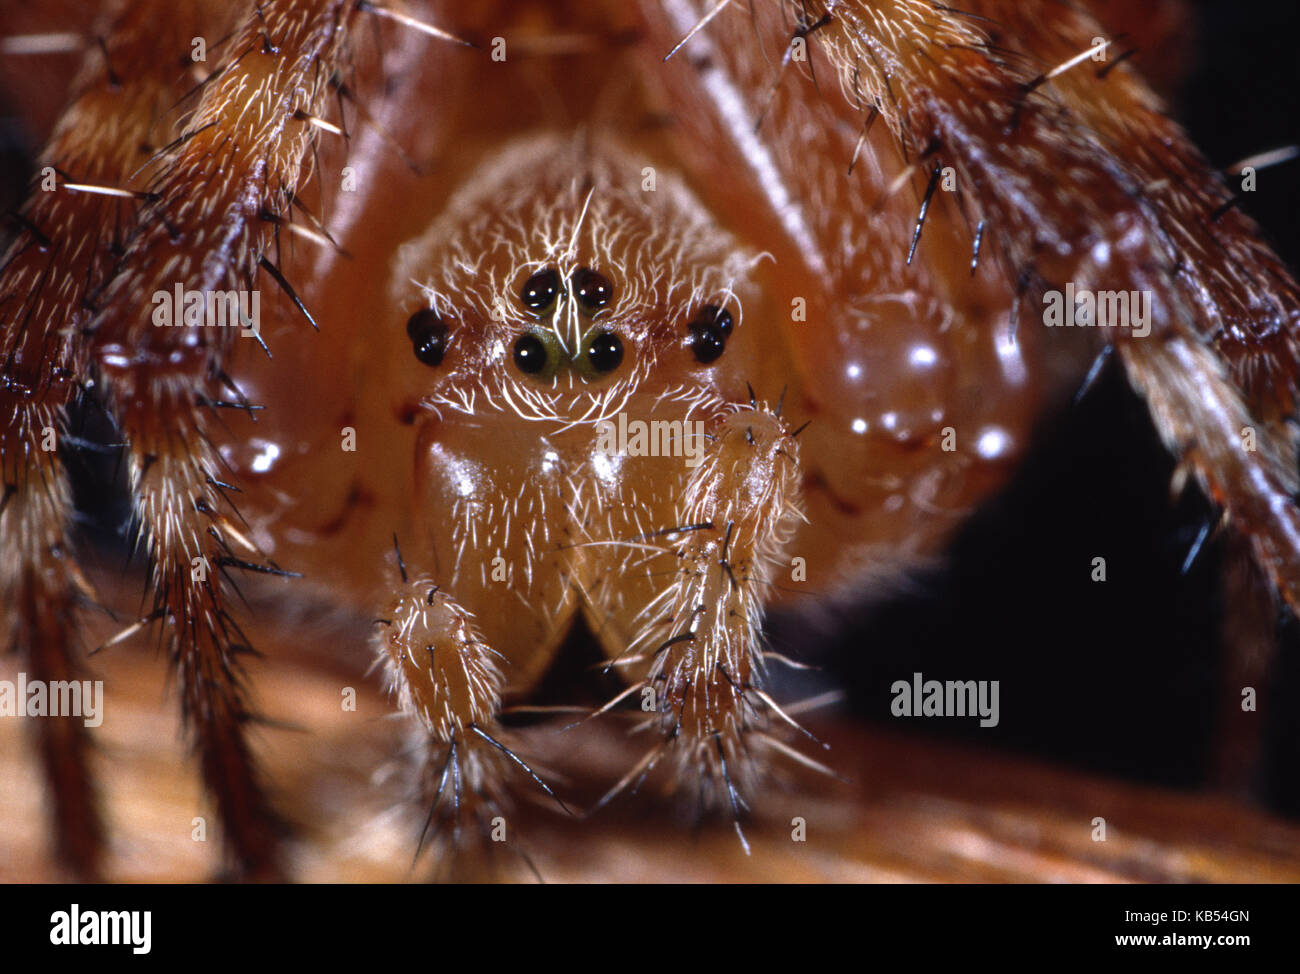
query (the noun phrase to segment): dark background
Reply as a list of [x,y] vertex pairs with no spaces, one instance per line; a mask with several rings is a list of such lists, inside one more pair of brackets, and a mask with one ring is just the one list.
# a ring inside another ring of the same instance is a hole
[[[1032,457],[1006,493],[965,527],[946,568],[921,580],[920,591],[875,608],[838,637],[824,660],[836,682],[848,688],[853,709],[867,719],[891,724],[889,684],[919,671],[931,679],[1000,679],[1001,726],[981,730],[974,720],[910,720],[905,726],[918,733],[961,737],[1148,783],[1193,788],[1225,783],[1214,771],[1227,738],[1222,708],[1239,700],[1240,684],[1230,686],[1222,629],[1225,607],[1220,581],[1228,556],[1222,536],[1206,543],[1186,574],[1181,570],[1201,527],[1217,518],[1194,488],[1172,504],[1169,486],[1173,466],[1139,401],[1113,366],[1077,406],[1050,423]],[[1262,151],[1300,142],[1300,64],[1292,45],[1300,30],[1300,5],[1216,1],[1192,4],[1197,26],[1188,82],[1170,107],[1214,165],[1223,167]],[[1258,740],[1229,761],[1229,777],[1274,810],[1300,817],[1300,626],[1283,615],[1264,621],[1283,636],[1271,666],[1271,691],[1253,718],[1237,714],[1232,722],[1259,720]],[[1300,266],[1300,160],[1258,172],[1258,189],[1241,203],[1293,269]],[[1108,581],[1090,581],[1092,557],[1106,557]],[[776,622],[776,637],[795,646],[808,638]]]

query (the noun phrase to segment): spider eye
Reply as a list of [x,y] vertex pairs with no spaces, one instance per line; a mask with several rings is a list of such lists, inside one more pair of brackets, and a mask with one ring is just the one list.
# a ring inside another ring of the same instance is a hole
[[552,305],[561,292],[561,281],[558,271],[553,268],[547,268],[530,276],[521,289],[521,299],[526,308],[535,313],[541,313]]
[[717,360],[724,353],[726,341],[734,327],[732,316],[726,309],[713,305],[706,305],[699,310],[687,327],[690,334],[689,344],[698,362],[708,364]]
[[610,332],[603,332],[594,338],[587,352],[589,363],[598,372],[608,372],[614,370],[621,364],[624,352],[622,343],[618,336]]
[[570,279],[571,289],[583,311],[589,314],[593,314],[608,305],[612,297],[612,284],[607,277],[589,268],[584,267],[575,270]]
[[406,329],[418,360],[431,367],[439,366],[443,360],[448,344],[449,328],[432,309],[425,308],[418,311],[408,319]]
[[532,334],[525,334],[515,342],[513,354],[514,362],[521,372],[532,375],[542,372],[547,366],[547,350],[545,344],[536,336]]

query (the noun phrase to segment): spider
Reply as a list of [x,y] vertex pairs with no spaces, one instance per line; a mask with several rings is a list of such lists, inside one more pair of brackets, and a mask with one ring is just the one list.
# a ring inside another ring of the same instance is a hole
[[[585,625],[626,687],[585,720],[631,711],[645,746],[596,804],[657,776],[685,807],[722,814],[743,844],[746,812],[782,764],[827,771],[822,747],[769,692],[771,668],[794,663],[764,644],[763,616],[774,607],[816,615],[854,602],[939,551],[974,508],[1008,480],[1041,418],[1116,358],[1181,465],[1240,533],[1284,604],[1300,605],[1300,517],[1293,502],[1296,284],[1235,205],[1234,189],[1202,159],[1131,66],[1122,39],[1076,5],[978,0],[959,9],[927,0],[384,4],[363,0],[267,0],[256,5],[135,0],[104,11],[38,164],[1,271],[0,596],[6,638],[33,681],[60,682],[81,672],[73,634],[95,592],[78,565],[74,505],[59,450],[82,443],[68,416],[93,410],[120,441],[137,546],[147,552],[150,604],[113,642],[153,627],[167,648],[187,732],[237,877],[283,876],[279,824],[247,742],[253,713],[241,660],[254,646],[240,598],[288,596],[375,619],[374,653],[412,736],[408,767],[424,817],[421,838],[455,852],[493,835],[523,792],[570,807],[501,716],[540,682],[570,629]],[[77,875],[99,875],[105,834],[87,769],[85,722],[60,716],[39,722],[60,858]],[[50,37],[48,13],[7,12],[6,37]]]

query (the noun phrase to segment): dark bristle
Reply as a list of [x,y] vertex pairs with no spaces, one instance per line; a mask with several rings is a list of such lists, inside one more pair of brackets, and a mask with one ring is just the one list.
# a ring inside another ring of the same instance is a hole
[[258,257],[257,264],[269,273],[315,330],[319,331],[318,325],[299,297],[297,293],[284,276],[278,267],[263,255]]
[[930,205],[939,181],[941,170],[940,164],[936,163],[929,180],[916,222],[906,262],[909,266],[912,263]]

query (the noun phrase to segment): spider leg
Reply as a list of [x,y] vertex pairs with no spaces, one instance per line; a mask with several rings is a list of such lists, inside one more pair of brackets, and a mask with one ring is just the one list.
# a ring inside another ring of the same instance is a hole
[[[1145,399],[1165,443],[1193,472],[1205,492],[1249,540],[1257,561],[1292,611],[1300,610],[1300,510],[1296,506],[1295,390],[1300,371],[1300,290],[1248,217],[1228,205],[1234,194],[1223,175],[1210,166],[1129,68],[1111,71],[1118,49],[1082,59],[1107,32],[1082,10],[1060,8],[1048,19],[1019,5],[985,0],[969,9],[997,20],[1009,51],[986,58],[987,81],[976,85],[992,107],[997,91],[1015,82],[1023,93],[1009,118],[1000,109],[947,102],[944,122],[926,104],[925,86],[911,86],[913,104],[894,120],[903,139],[918,131],[937,131],[941,153],[1001,141],[1010,149],[1002,160],[982,152],[952,152],[961,184],[976,189],[966,201],[990,227],[1037,302],[1047,291],[1073,283],[1078,289],[1150,296],[1150,320],[1145,328],[1097,327],[1098,339],[1115,345],[1130,381]],[[1068,238],[1103,243],[1047,262],[1024,248],[1033,236],[1021,234],[1011,243],[1007,230],[1062,207],[1043,173],[1044,160],[1017,159],[1021,143],[1049,155],[1051,171],[1069,171],[1089,186]],[[1039,198],[1029,210],[1005,190],[1017,183]],[[841,52],[847,56],[858,43],[850,33]],[[857,14],[879,4],[854,4]],[[970,30],[955,22],[946,29]]]
[[[1054,113],[1059,127],[1084,131],[1107,155],[1079,160],[1129,196],[1128,215],[1108,229],[1108,220],[1097,220],[1092,233],[1118,241],[1124,227],[1138,228],[1138,247],[1128,254],[1115,245],[1118,266],[1077,270],[1074,277],[1094,276],[1103,287],[1151,291],[1153,318],[1148,336],[1115,328],[1098,329],[1116,349],[1130,381],[1147,402],[1155,423],[1168,447],[1193,473],[1207,496],[1223,508],[1230,522],[1247,537],[1257,562],[1292,611],[1300,611],[1300,511],[1293,502],[1297,489],[1294,417],[1300,365],[1300,292],[1292,276],[1262,240],[1253,221],[1232,206],[1234,173],[1221,173],[1212,168],[1131,71],[1111,72],[1117,57],[1093,69],[1047,72],[1055,97],[1032,111]],[[1062,64],[1106,32],[1080,11],[1063,12],[1049,23],[1022,8],[986,2],[976,6],[999,19],[1023,49],[1045,64]]]
[[260,269],[271,286],[288,289],[269,258],[275,226],[261,215],[279,216],[290,207],[294,190],[305,178],[314,130],[300,118],[320,116],[343,35],[337,26],[351,6],[343,0],[260,4],[226,41],[224,61],[198,94],[198,103],[174,149],[157,161],[148,184],[154,200],[146,209],[117,274],[104,291],[105,312],[94,321],[91,344],[127,441],[137,515],[149,545],[158,607],[167,609],[172,619],[171,645],[186,723],[201,761],[204,780],[218,805],[232,858],[246,876],[275,875],[282,869],[276,841],[280,826],[263,792],[245,734],[252,715],[238,659],[249,648],[230,612],[231,569],[248,566],[225,495],[212,484],[222,476],[212,419],[194,393],[218,400],[226,383],[221,366],[241,331],[233,328],[157,328],[141,299],[183,283],[188,292],[252,291]]
[[[222,429],[209,404],[229,398],[231,383],[223,369],[241,333],[260,338],[253,296],[273,243],[274,219],[288,209],[306,171],[313,130],[300,119],[319,115],[343,34],[338,23],[352,7],[344,0],[264,3],[235,13],[234,29],[226,31],[221,16],[203,24],[222,60],[191,93],[171,98],[190,109],[179,136],[135,165],[145,201],[110,273],[87,293],[93,312],[82,333],[91,371],[126,443],[126,462],[137,524],[150,561],[156,612],[167,627],[166,643],[178,683],[184,723],[222,823],[227,856],[239,877],[269,878],[284,872],[277,839],[283,827],[270,807],[246,735],[254,717],[239,658],[251,651],[230,609],[235,570],[279,571],[248,548],[221,484],[228,481],[218,444]],[[176,293],[203,296],[207,320],[161,319],[159,297]],[[211,327],[221,295],[247,295],[237,310],[248,320],[236,321],[234,305],[227,301],[228,327]],[[269,273],[272,286],[284,286],[281,276]],[[175,48],[188,53],[189,33]],[[158,55],[156,48],[144,60],[170,61]]]
[[[80,679],[85,671],[74,646],[79,604],[89,594],[75,563],[71,492],[59,449],[74,442],[66,427],[66,410],[93,383],[83,332],[91,313],[90,293],[108,271],[134,220],[136,193],[123,189],[156,132],[158,120],[178,95],[175,66],[157,57],[158,45],[188,46],[196,25],[163,3],[136,3],[107,25],[103,44],[91,47],[70,94],[70,102],[39,159],[29,195],[17,216],[18,231],[0,267],[0,552],[0,627],[6,646],[17,650],[32,679],[51,684]],[[90,736],[80,716],[49,716],[34,722],[51,798],[57,856],[64,866],[81,878],[97,878],[102,866],[105,829],[89,767]],[[130,74],[115,72],[112,63],[139,65]]]

